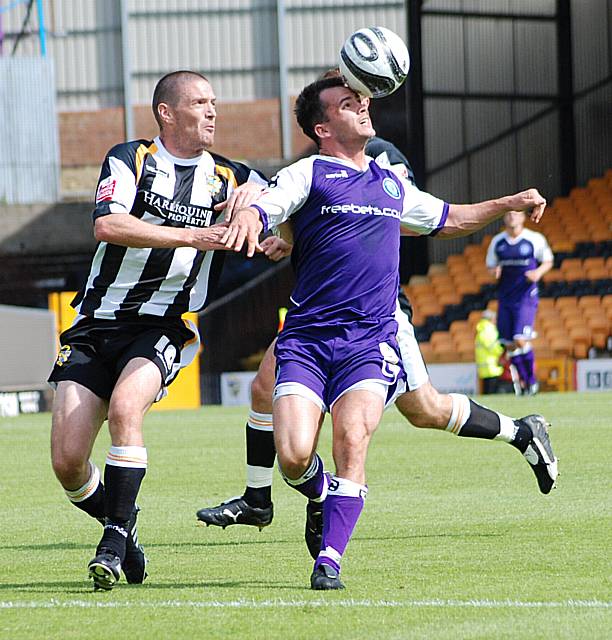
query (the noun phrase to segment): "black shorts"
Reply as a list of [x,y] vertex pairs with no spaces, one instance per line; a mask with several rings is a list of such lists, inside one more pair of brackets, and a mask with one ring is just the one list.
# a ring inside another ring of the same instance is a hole
[[193,331],[179,318],[164,318],[144,317],[133,321],[120,321],[85,318],[59,335],[61,347],[48,381],[52,386],[61,381],[69,380],[81,384],[101,398],[109,400],[121,372],[131,359],[141,357],[152,361],[160,370],[163,388],[169,385],[176,376],[180,368],[189,362],[181,362],[181,353],[186,346],[199,341]]

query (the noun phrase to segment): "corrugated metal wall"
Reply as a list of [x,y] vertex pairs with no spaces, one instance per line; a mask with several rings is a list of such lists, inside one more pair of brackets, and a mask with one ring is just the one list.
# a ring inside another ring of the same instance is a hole
[[38,58],[0,58],[0,139],[2,146],[0,157],[0,201],[8,204],[53,203],[59,199],[59,154],[53,66],[50,60]]
[[[428,189],[455,201],[473,200],[535,184],[552,197],[559,189],[558,116],[552,107],[557,89],[555,24],[546,18],[555,15],[556,0],[425,0],[423,10],[452,13],[448,15],[426,15],[423,22],[423,56],[426,99],[425,110]],[[276,0],[128,0],[130,53],[132,60],[132,93],[135,104],[148,104],[156,78],[174,68],[197,68],[210,76],[221,101],[230,102],[279,96],[276,18]],[[48,28],[48,51],[56,66],[58,109],[63,110],[86,110],[123,105],[120,0],[43,0]],[[612,143],[610,101],[612,0],[572,0],[575,91],[586,91],[602,82],[596,91],[579,96],[576,102],[576,127],[578,176],[581,183],[609,166]],[[406,36],[406,14],[403,0],[285,0],[289,94],[295,94],[321,71],[335,63],[338,49],[347,33],[360,26],[380,23]],[[3,15],[3,29],[8,35],[4,47],[5,55],[22,23],[25,4]],[[21,42],[17,56],[38,55],[37,22],[33,15],[32,34]],[[436,260],[460,245],[432,244],[432,254]],[[505,137],[505,132],[528,121],[530,125]],[[476,148],[469,158],[456,159],[468,149]],[[504,13],[511,19],[478,15]]]

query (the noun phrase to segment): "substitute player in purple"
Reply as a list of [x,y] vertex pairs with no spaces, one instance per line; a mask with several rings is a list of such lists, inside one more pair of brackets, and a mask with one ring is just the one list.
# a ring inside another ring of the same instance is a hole
[[538,282],[553,265],[553,254],[543,234],[524,228],[525,214],[521,211],[511,211],[504,215],[505,230],[493,237],[487,253],[486,265],[499,281],[498,291],[499,307],[497,317],[497,325],[501,341],[505,346],[518,373],[523,393],[531,395],[537,393],[538,388],[531,340],[535,337],[534,326],[538,303]]
[[[473,205],[450,205],[425,193],[364,154],[365,142],[374,135],[366,102],[336,77],[314,82],[303,90],[296,103],[296,116],[303,131],[317,143],[320,153],[281,170],[256,204],[238,211],[223,238],[226,247],[239,252],[246,241],[249,257],[258,249],[258,233],[292,219],[294,240],[292,260],[297,275],[292,298],[295,305],[289,312],[276,346],[277,373],[273,408],[274,434],[280,469],[286,482],[312,501],[323,502],[323,542],[311,576],[312,589],[342,589],[339,575],[341,559],[362,510],[368,488],[365,482],[365,462],[369,441],[380,420],[385,405],[404,389],[406,376],[400,359],[394,315],[397,297],[400,226],[416,234],[444,233],[451,236],[472,231],[513,209],[533,209],[533,220],[540,220],[546,201],[534,190]],[[335,474],[326,474],[315,450],[325,411],[332,415]]]

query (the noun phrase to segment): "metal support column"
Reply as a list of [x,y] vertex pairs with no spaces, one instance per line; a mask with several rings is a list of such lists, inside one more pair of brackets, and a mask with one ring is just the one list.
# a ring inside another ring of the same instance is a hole
[[278,45],[278,61],[280,114],[281,134],[282,156],[284,160],[290,160],[292,156],[291,124],[289,95],[288,84],[288,66],[287,61],[288,55],[286,41],[286,17],[285,4],[284,0],[277,0],[277,23]]
[[573,66],[571,15],[571,0],[557,0],[556,7],[557,47],[558,98],[559,110],[559,138],[561,182],[562,195],[567,195],[576,184],[577,179],[576,158],[576,140],[574,110]]
[[126,140],[131,140],[135,138],[132,104],[131,78],[132,74],[130,50],[129,45],[129,23],[128,0],[119,0],[120,6],[120,18],[122,62],[123,95],[124,111],[124,122],[125,136]]

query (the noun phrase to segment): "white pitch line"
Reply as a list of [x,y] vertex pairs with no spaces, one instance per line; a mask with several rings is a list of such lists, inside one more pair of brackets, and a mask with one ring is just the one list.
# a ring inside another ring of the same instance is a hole
[[[612,609],[612,602],[593,600],[537,601],[497,600],[445,600],[441,599],[402,601],[382,600],[286,600],[280,599],[259,601],[255,600],[211,601],[182,601],[178,600],[160,601],[109,602],[84,600],[59,600],[53,599],[49,601],[0,601],[0,609],[41,609],[64,608],[86,609],[107,608],[166,608],[239,609],[319,607],[326,608],[349,608],[354,607],[371,608],[508,608],[545,609],[549,608],[562,609]],[[92,597],[105,597],[103,593]]]

